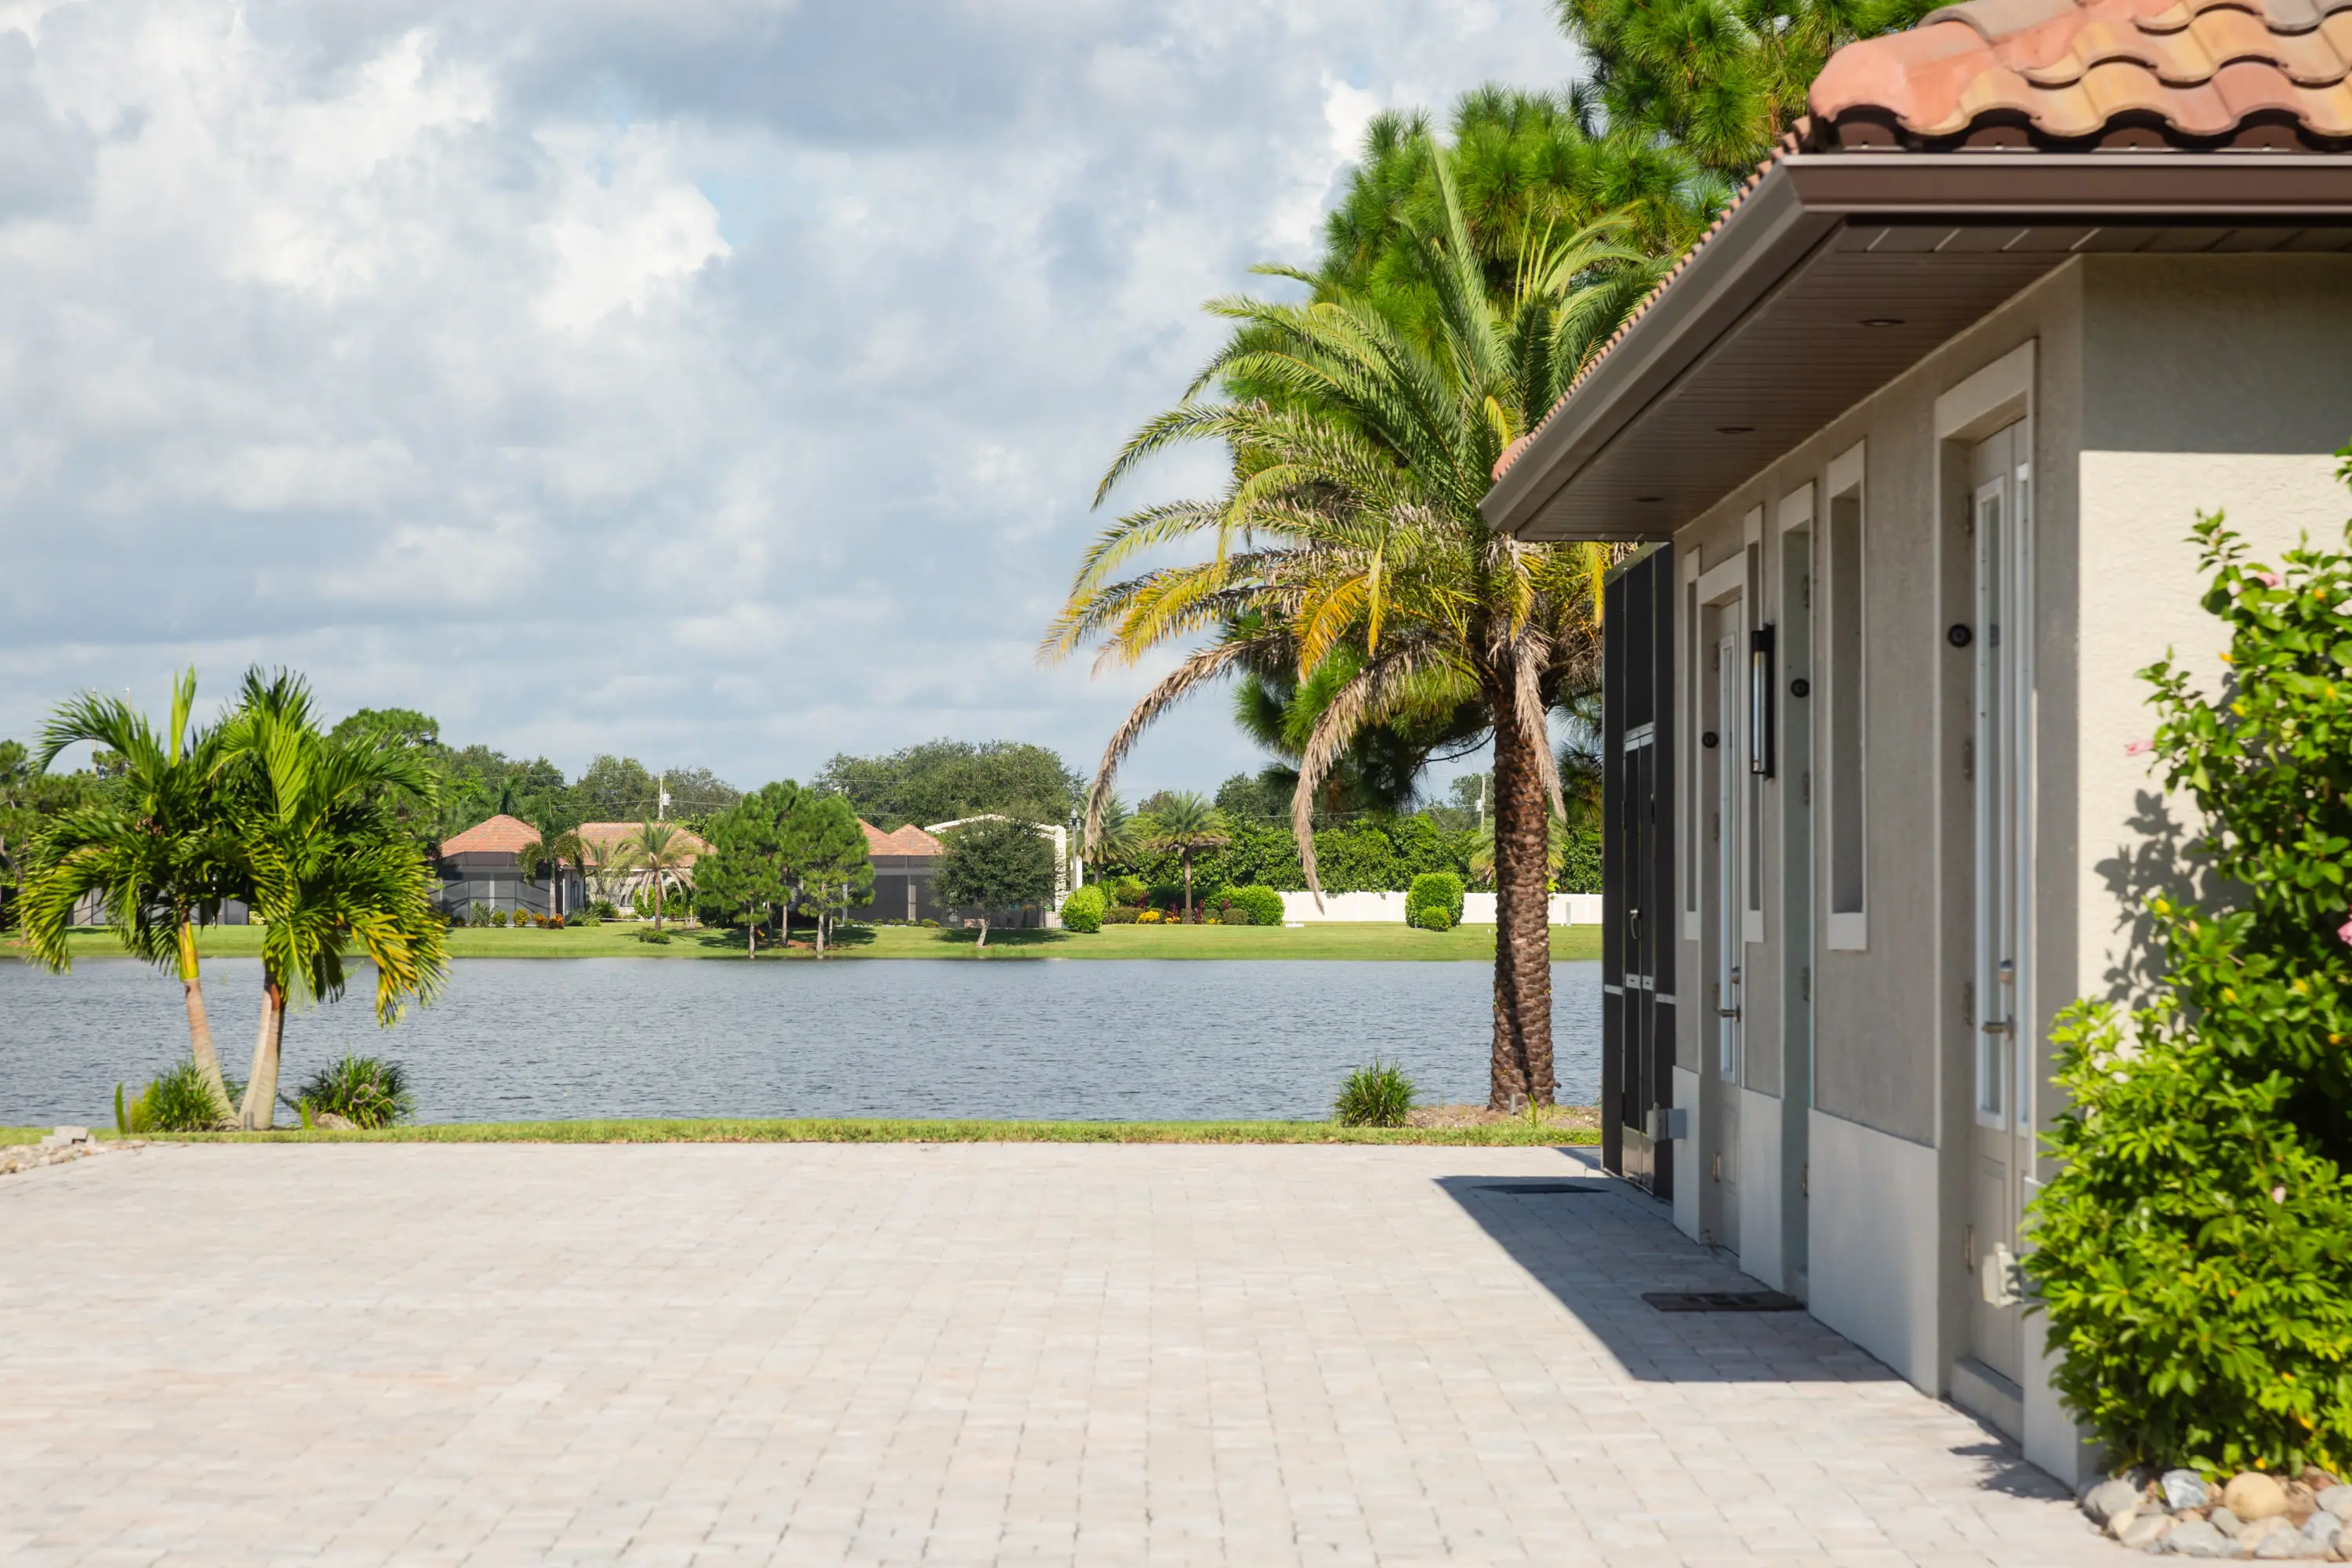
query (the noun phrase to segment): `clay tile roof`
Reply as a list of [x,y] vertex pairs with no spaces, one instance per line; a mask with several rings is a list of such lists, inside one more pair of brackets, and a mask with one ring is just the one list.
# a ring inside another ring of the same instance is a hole
[[[625,838],[635,832],[640,825],[635,822],[583,823],[575,831],[580,838],[601,856],[607,854]],[[681,828],[678,833],[687,849],[697,857],[709,850],[709,843],[689,831]]]
[[541,837],[536,827],[501,813],[441,843],[438,852],[444,857],[471,853],[517,853]]
[[1966,0],[1930,13],[1915,29],[1851,44],[1834,54],[1811,87],[1812,146],[1951,148],[2034,145],[2065,149],[2140,146],[2226,149],[2338,150],[2352,140],[2352,0]]
[[866,835],[868,853],[875,856],[937,857],[944,853],[944,845],[933,836],[912,825],[908,825],[887,834],[860,818],[860,826]]

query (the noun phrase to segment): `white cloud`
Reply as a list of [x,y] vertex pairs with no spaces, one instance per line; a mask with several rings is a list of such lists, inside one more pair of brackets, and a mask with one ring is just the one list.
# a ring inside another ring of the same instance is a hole
[[[860,7],[709,0],[238,5],[231,0],[97,0],[71,6],[0,5],[0,734],[25,733],[73,687],[131,688],[156,701],[173,666],[197,659],[216,694],[252,659],[309,669],[330,706],[422,706],[451,733],[580,765],[598,750],[708,764],[748,784],[937,734],[1041,740],[1084,765],[1151,672],[1036,667],[1032,653],[1087,536],[1094,481],[1125,434],[1177,392],[1215,336],[1196,306],[1271,257],[1306,260],[1369,115],[1388,105],[1436,106],[1486,78],[1549,85],[1572,60],[1538,0],[927,0]],[[1206,784],[1255,760],[1212,697],[1146,745],[1134,781]],[[1199,456],[1156,468],[1127,500],[1215,477]]]

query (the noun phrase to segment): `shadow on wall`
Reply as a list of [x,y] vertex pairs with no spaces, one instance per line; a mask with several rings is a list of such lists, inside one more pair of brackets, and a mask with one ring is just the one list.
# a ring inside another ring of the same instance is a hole
[[[1895,1380],[1894,1372],[1806,1312],[1666,1313],[1641,1299],[1652,1291],[1750,1291],[1763,1289],[1726,1255],[1688,1239],[1673,1226],[1669,1211],[1636,1189],[1601,1172],[1593,1150],[1562,1150],[1581,1169],[1561,1172],[1561,1180],[1530,1184],[1526,1178],[1447,1177],[1437,1184],[1474,1221],[1594,1335],[1635,1380],[1663,1383],[1860,1383]],[[1572,1194],[1509,1190],[1547,1185],[1587,1189]]]
[[2143,790],[2136,795],[2135,811],[2127,825],[2135,837],[2095,867],[2116,903],[2114,929],[2120,945],[2103,974],[2105,999],[2126,1006],[2146,1005],[2162,972],[2163,961],[2147,906],[2156,895],[2209,909],[2220,908],[2216,895],[2222,892],[2205,858],[2188,849],[2197,831],[2174,817],[2169,798],[2159,793]]

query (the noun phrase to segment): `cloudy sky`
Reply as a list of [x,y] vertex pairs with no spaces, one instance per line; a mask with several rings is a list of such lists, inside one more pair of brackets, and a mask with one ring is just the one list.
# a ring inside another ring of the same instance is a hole
[[[1196,307],[1267,258],[1307,261],[1366,119],[1381,106],[1442,105],[1480,80],[1556,85],[1573,66],[1544,0],[93,0],[0,8],[0,735],[26,736],[73,689],[124,689],[160,707],[173,667],[194,661],[215,695],[254,660],[308,671],[331,710],[400,704],[439,716],[446,734],[579,767],[600,750],[710,767],[745,785],[935,736],[1036,740],[1087,767],[1148,674],[1037,667],[1033,650],[1090,531],[1092,483],[1125,433],[1176,394],[1215,335]],[[1128,784],[1207,784],[1257,762],[1212,696],[1145,744]],[[1212,465],[1172,461],[1129,499],[1213,481]]]

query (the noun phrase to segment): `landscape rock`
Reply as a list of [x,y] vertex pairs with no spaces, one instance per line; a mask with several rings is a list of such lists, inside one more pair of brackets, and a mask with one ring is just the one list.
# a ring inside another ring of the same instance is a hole
[[2167,1506],[2176,1511],[2206,1507],[2212,1500],[2211,1489],[2202,1477],[2189,1469],[2176,1469],[2166,1472],[2160,1479],[2159,1485]]
[[2136,1510],[2143,1500],[2140,1489],[2124,1479],[2114,1479],[2097,1484],[2087,1490],[2082,1499],[2081,1507],[2095,1524],[2105,1526],[2119,1513]]
[[318,1113],[314,1120],[314,1124],[319,1129],[335,1131],[356,1131],[356,1124],[340,1114],[329,1111]]
[[2300,1532],[2323,1552],[2332,1552],[2337,1548],[2342,1531],[2342,1526],[2333,1514],[2320,1510],[2310,1515]]
[[0,1175],[16,1173],[48,1165],[59,1164],[107,1152],[143,1148],[142,1141],[128,1140],[104,1144],[91,1138],[87,1128],[59,1128],[37,1143],[0,1147]]
[[2285,1489],[2273,1478],[2259,1472],[2243,1472],[2231,1479],[2223,1489],[2221,1502],[2242,1520],[2250,1521],[2284,1515],[2287,1511],[2288,1500]]
[[2116,1531],[2116,1538],[2126,1547],[2137,1549],[2147,1547],[2165,1536],[2173,1527],[2173,1521],[2160,1511],[2137,1512],[2119,1520],[2120,1527]]
[[2239,1535],[2242,1527],[2242,1522],[2227,1507],[2218,1505],[2210,1510],[2209,1521],[2226,1536],[2234,1538]]
[[2193,1519],[2179,1522],[2165,1539],[2166,1550],[2173,1554],[2203,1559],[2226,1559],[2237,1555],[2240,1550],[2235,1542],[2205,1520]]
[[2326,1487],[2316,1494],[2315,1501],[2318,1508],[2330,1513],[2340,1521],[2352,1521],[2352,1486],[2339,1485]]

